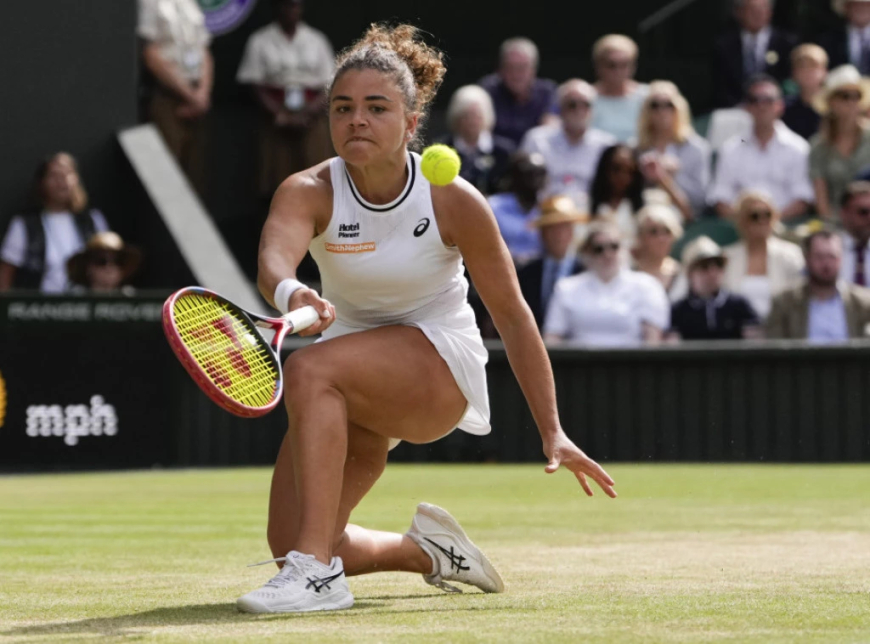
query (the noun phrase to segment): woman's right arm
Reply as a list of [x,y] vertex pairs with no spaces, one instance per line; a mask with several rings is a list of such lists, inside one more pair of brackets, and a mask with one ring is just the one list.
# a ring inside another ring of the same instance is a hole
[[0,261],[0,292],[5,292],[10,290],[14,284],[14,280],[17,269],[15,266],[4,261]]
[[316,175],[316,170],[312,170],[292,176],[279,187],[272,201],[270,212],[261,234],[258,261],[257,286],[264,298],[278,309],[294,310],[305,305],[312,305],[320,312],[322,320],[299,334],[305,336],[320,333],[331,324],[335,316],[333,307],[311,288],[296,290],[282,308],[274,300],[275,290],[284,279],[295,279],[297,267],[305,256],[312,239],[326,228],[330,211],[329,203],[331,199],[322,182]]
[[816,209],[820,217],[826,219],[831,217],[831,210],[827,185],[824,179],[820,178],[812,179],[816,200]]

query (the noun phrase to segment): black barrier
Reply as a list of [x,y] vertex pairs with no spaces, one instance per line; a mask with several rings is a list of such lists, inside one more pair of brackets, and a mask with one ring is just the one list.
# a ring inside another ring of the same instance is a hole
[[[129,298],[0,296],[0,471],[19,470],[268,464],[273,461],[286,428],[286,414],[279,408],[261,419],[240,419],[218,408],[194,385],[167,346],[159,323],[165,292]],[[647,350],[551,350],[562,421],[568,434],[597,459],[625,461],[864,461],[870,459],[870,367],[870,342],[856,342],[831,347],[779,342],[673,346]],[[540,440],[501,345],[492,343],[488,368],[493,434],[482,438],[458,431],[431,445],[399,445],[390,460],[542,462]],[[285,344],[285,354],[309,342],[293,338]]]

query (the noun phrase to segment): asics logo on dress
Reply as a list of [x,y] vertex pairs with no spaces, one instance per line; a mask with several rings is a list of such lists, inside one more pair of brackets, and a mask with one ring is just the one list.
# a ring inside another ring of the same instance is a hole
[[423,235],[427,231],[430,224],[429,218],[425,218],[420,220],[414,230],[413,233],[415,237],[419,237]]
[[450,559],[451,569],[455,568],[456,572],[460,572],[470,570],[470,566],[464,565],[463,564],[467,558],[454,552],[454,546],[450,547],[449,551],[434,541],[426,537],[424,539],[436,547]]
[[325,587],[327,590],[331,590],[329,584],[342,575],[344,571],[340,571],[339,573],[325,578],[311,577],[306,578],[309,582],[306,586],[306,590],[312,588],[316,593],[320,593],[321,589]]
[[354,238],[359,237],[360,233],[360,226],[359,222],[354,224],[340,224],[339,229],[338,238]]

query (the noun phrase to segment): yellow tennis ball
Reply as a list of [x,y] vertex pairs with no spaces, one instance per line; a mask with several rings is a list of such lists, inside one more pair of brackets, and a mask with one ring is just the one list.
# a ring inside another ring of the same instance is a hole
[[451,147],[441,144],[436,144],[428,147],[423,151],[421,169],[423,175],[430,183],[440,186],[444,186],[450,183],[458,176],[461,165],[458,153]]

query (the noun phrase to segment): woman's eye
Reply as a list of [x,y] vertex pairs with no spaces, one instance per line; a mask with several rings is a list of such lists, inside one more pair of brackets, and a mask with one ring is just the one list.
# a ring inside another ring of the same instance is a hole
[[334,110],[338,113],[342,113],[341,114],[345,113],[350,110],[348,106],[339,106]]
[[372,106],[371,108],[373,112],[377,113],[381,113],[386,111],[384,107],[380,106]]

